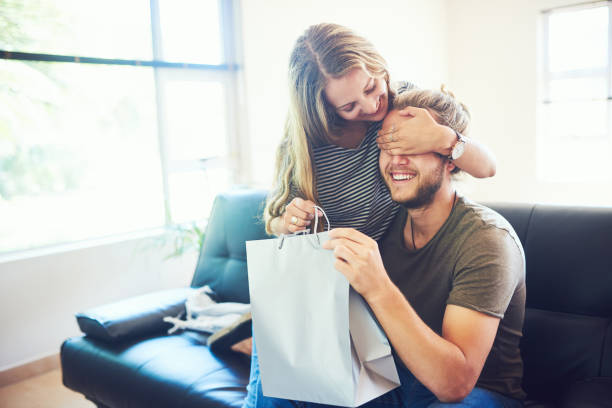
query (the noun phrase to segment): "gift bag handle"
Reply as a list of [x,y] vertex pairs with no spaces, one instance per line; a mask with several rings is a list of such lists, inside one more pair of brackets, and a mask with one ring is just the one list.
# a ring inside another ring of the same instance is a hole
[[[313,228],[314,233],[313,234],[317,241],[316,246],[320,246],[320,241],[317,230],[318,228],[318,223],[319,219],[318,212],[315,210],[320,210],[326,220],[327,224],[327,231],[330,231],[331,226],[328,218],[325,212],[322,208],[318,206],[314,206],[315,212],[315,219],[314,230]],[[293,235],[293,236],[302,235],[308,235],[310,231],[306,229],[304,230],[298,231],[293,234],[281,234],[279,238],[279,242],[278,247],[279,251],[282,247],[284,242],[285,237]]]
[[[322,208],[318,206],[314,206],[314,208],[315,210],[320,210],[324,217],[325,217],[327,224],[327,231],[330,231],[330,223],[328,218],[326,214]],[[319,219],[318,212],[316,211],[315,212],[315,218],[314,233],[317,234],[318,224]]]

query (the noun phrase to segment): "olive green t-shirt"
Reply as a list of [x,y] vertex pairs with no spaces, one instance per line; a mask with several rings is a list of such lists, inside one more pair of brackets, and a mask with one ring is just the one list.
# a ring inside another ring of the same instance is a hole
[[494,343],[476,386],[494,391],[521,400],[525,395],[521,387],[523,367],[519,349],[524,317],[526,289],[525,284],[525,262],[522,246],[511,225],[495,211],[464,198],[459,197],[449,217],[435,235],[424,247],[414,250],[406,248],[403,233],[407,218],[407,211],[402,208],[379,243],[382,259],[389,275],[424,322],[438,334],[442,336],[442,323],[446,305],[451,304],[475,310],[501,319]]

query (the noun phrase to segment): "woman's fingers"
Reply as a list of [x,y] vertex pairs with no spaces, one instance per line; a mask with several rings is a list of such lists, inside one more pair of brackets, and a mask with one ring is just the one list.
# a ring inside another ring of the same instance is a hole
[[308,226],[311,225],[311,221],[314,217],[314,208],[315,204],[311,201],[298,198],[294,198],[286,207],[283,219],[288,230],[292,233],[303,230]]
[[[313,202],[309,200],[304,200],[300,198],[295,198],[292,202],[298,208],[305,212],[309,215],[310,219],[314,218],[315,210],[315,206],[317,205]],[[319,216],[322,216],[322,213],[318,210],[315,211],[317,211]]]
[[303,227],[311,225],[310,219],[303,218],[303,216],[293,215],[295,212],[295,210],[293,211],[288,208],[285,213],[283,217],[284,221],[290,230],[292,226],[298,230],[303,229]]
[[409,106],[399,110],[398,113],[401,116],[413,117],[417,116],[422,108],[412,107],[413,106]]

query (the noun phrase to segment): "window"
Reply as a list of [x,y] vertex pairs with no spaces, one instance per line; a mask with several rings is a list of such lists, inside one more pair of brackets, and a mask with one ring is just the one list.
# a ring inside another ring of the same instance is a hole
[[236,1],[230,0],[146,0],[91,2],[76,0],[7,0],[0,3],[0,167],[0,253],[111,235],[201,219],[208,215],[215,195],[234,182],[242,161],[237,149],[238,129],[236,125],[238,85]]
[[587,5],[552,9],[543,13],[542,81],[541,85],[540,126],[537,150],[537,173],[539,178],[546,181],[606,181],[612,179],[608,164],[610,153],[612,149],[612,107],[610,103],[612,99],[611,52],[610,2],[605,1]]

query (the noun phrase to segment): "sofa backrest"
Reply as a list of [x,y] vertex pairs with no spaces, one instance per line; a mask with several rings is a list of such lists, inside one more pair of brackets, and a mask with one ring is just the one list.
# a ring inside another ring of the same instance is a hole
[[514,204],[492,204],[488,205],[504,216],[514,227],[524,247],[526,259],[527,304],[521,351],[524,363],[524,374],[523,387],[532,398],[553,401],[561,395],[566,386],[578,380],[601,376],[612,376],[612,208]]
[[200,287],[204,285],[209,285],[219,297],[219,301],[226,302],[230,301],[237,302],[249,303],[249,291],[248,286],[245,241],[270,238],[266,235],[263,220],[263,211],[265,203],[266,191],[260,190],[233,190],[216,197],[206,229],[204,240],[190,287]]

